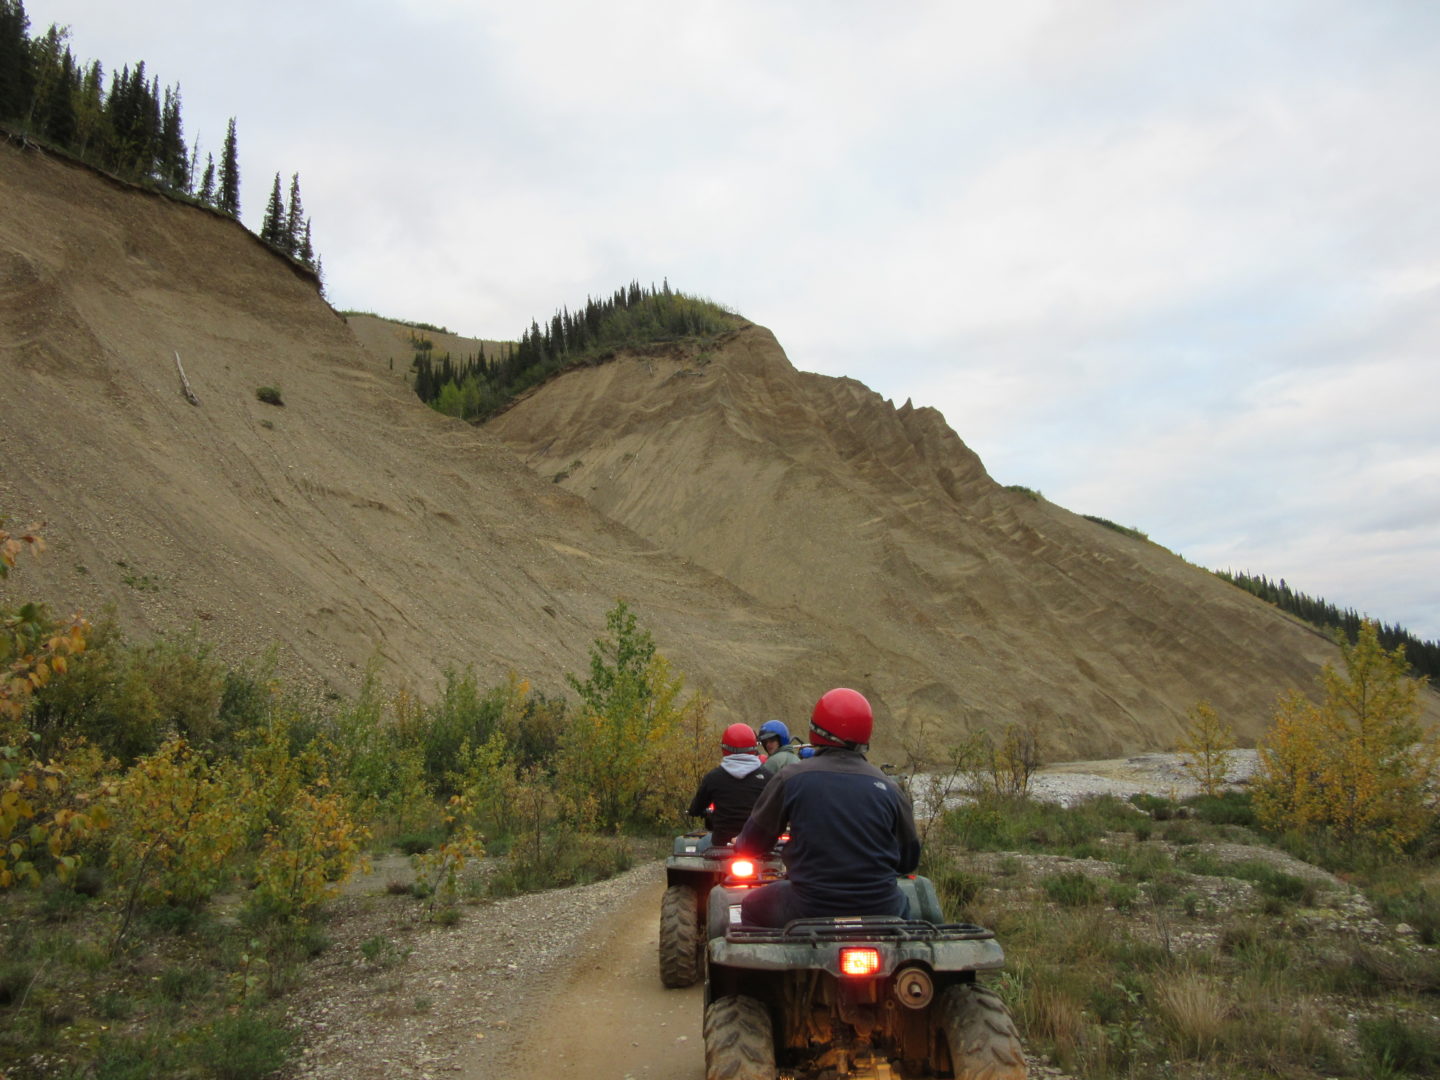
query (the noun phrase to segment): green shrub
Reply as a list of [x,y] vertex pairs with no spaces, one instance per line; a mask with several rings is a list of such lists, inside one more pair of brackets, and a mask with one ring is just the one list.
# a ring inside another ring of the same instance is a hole
[[1041,886],[1050,899],[1065,907],[1079,907],[1097,904],[1101,895],[1101,887],[1093,878],[1081,871],[1066,871],[1058,874],[1049,875],[1041,880]]
[[1318,892],[1315,882],[1286,873],[1263,861],[1254,860],[1230,865],[1226,869],[1227,875],[1252,882],[1263,895],[1279,900],[1313,905]]
[[1094,797],[1069,808],[1021,797],[983,795],[974,801],[947,811],[941,821],[939,842],[972,851],[1020,851],[1061,853],[1077,858],[1110,858],[1111,851],[1103,842],[1115,832],[1128,832],[1135,827],[1135,812],[1113,796]]
[[946,918],[954,920],[979,896],[986,882],[983,876],[952,867],[931,871],[922,867],[921,873],[930,878],[936,890],[942,912]]
[[1139,887],[1132,882],[1108,882],[1105,893],[1107,903],[1118,911],[1127,912],[1133,909],[1141,896]]
[[260,1080],[281,1068],[286,1062],[294,1035],[275,1018],[253,1010],[243,1010],[237,1013],[221,1017],[199,1033],[193,1046],[194,1056],[219,1080]]
[[1421,944],[1433,946],[1440,942],[1440,886],[1431,887],[1424,884],[1402,879],[1394,884],[1381,880],[1366,890],[1370,898],[1384,917],[1395,922],[1408,924],[1415,930]]
[[1153,845],[1143,845],[1122,850],[1113,855],[1111,859],[1127,879],[1139,882],[1149,881],[1158,877],[1174,874],[1174,863],[1169,853],[1165,848]]
[[284,406],[280,389],[272,386],[263,386],[256,389],[256,395],[257,399],[264,403],[276,406]]
[[460,790],[453,772],[467,750],[484,746],[496,731],[508,697],[503,686],[482,694],[473,670],[462,673],[447,669],[441,697],[433,706],[417,711],[402,721],[397,732],[398,737],[419,747],[423,759],[426,782],[439,798],[447,798]]
[[1148,815],[1155,821],[1167,821],[1175,816],[1177,805],[1173,800],[1149,793],[1137,793],[1129,797],[1128,802]]
[[1440,1073],[1440,1034],[1433,1024],[1420,1017],[1390,1016],[1360,1019],[1357,1032],[1362,1051],[1368,1061],[1377,1069],[1393,1074],[1397,1073],[1416,1076],[1434,1076]]
[[490,879],[489,890],[492,896],[507,896],[604,880],[624,872],[633,865],[634,857],[629,842],[622,837],[581,836],[566,832],[559,832],[547,838],[541,856],[536,858],[528,844],[513,849],[502,866]]
[[180,966],[167,968],[158,978],[156,988],[162,997],[173,1002],[180,1002],[204,994],[210,990],[214,981],[214,975],[210,969],[194,964],[185,964]]
[[56,754],[65,740],[83,738],[127,764],[155,751],[168,735],[179,734],[198,747],[213,748],[226,743],[232,733],[221,724],[221,705],[226,668],[210,656],[210,646],[191,633],[134,645],[129,644],[111,623],[98,626],[86,651],[73,658],[65,673],[57,676],[33,698],[29,718],[30,727],[39,737],[38,753],[46,757]]
[[376,935],[363,942],[360,947],[362,956],[371,965],[384,969],[392,968],[405,960],[412,950],[408,947],[401,947],[382,935]]
[[422,832],[408,833],[397,838],[394,845],[398,850],[407,855],[414,855],[427,852],[438,846],[444,839],[443,830],[436,829]]
[[1253,800],[1248,792],[1226,791],[1216,795],[1202,795],[1186,799],[1184,805],[1190,808],[1196,818],[1209,824],[1241,826],[1247,828],[1257,828],[1257,821],[1253,806]]
[[169,1075],[176,1056],[165,1039],[155,1035],[132,1038],[102,1034],[90,1071],[84,1074],[99,1080],[151,1080],[156,1076]]

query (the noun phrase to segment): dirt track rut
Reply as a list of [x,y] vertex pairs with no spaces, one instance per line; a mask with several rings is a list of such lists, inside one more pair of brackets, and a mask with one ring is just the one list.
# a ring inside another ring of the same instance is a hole
[[543,1065],[548,1080],[704,1080],[704,1059],[701,1032],[703,990],[700,985],[684,989],[665,989],[658,973],[658,928],[663,879],[656,877],[602,925],[600,934],[579,954],[567,980],[553,991],[528,1035],[511,1055],[515,1075],[523,1075],[525,1066]]

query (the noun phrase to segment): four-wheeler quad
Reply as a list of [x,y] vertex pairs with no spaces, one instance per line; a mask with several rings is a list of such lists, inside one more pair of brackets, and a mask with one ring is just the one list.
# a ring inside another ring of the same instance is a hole
[[775,877],[736,859],[735,872],[710,892],[707,917],[709,933],[705,993],[704,1036],[707,1080],[765,1080],[815,1078],[831,1080],[908,1080],[949,1077],[959,1080],[1024,1080],[1026,1067],[1016,1028],[1003,1001],[978,981],[977,973],[1002,968],[1003,952],[992,932],[975,925],[944,922],[932,883],[923,877],[901,878],[900,885],[910,902],[909,917],[806,918],[776,930],[740,924],[739,907],[746,888]]
[[[665,986],[674,988],[690,986],[700,979],[704,961],[707,900],[712,888],[724,878],[734,853],[730,846],[711,847],[709,831],[699,830],[675,838],[673,853],[666,860],[666,891],[662,900],[659,934],[659,962],[661,978]],[[777,856],[764,864],[778,870],[780,864]]]

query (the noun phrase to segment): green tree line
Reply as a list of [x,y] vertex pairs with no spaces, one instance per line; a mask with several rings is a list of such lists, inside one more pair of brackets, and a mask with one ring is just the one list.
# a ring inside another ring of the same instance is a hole
[[608,359],[617,349],[681,340],[713,337],[740,326],[741,318],[716,303],[672,290],[667,279],[659,289],[633,282],[604,299],[589,298],[574,312],[564,306],[544,326],[534,319],[517,342],[487,355],[483,349],[456,362],[448,353],[436,358],[427,339],[418,339],[413,365],[416,395],[439,411],[468,420],[481,420],[495,413],[518,394],[575,365]]
[[[163,86],[142,60],[107,75],[100,61],[82,62],[69,46],[69,30],[52,24],[44,33],[32,38],[23,0],[0,0],[0,123],[14,128],[23,139],[44,143],[114,175],[217,210],[238,220],[240,215],[240,171],[235,118],[230,118],[218,163],[210,152],[199,162],[199,140],[190,145],[185,137],[180,84]],[[313,250],[310,221],[302,209],[298,174],[292,176],[288,201],[276,213],[273,199],[260,235],[271,246],[319,273],[319,261]]]
[[[1291,588],[1282,577],[1277,583],[1264,576],[1226,570],[1214,572],[1221,578],[1322,629],[1340,631],[1348,643],[1355,644],[1367,619],[1352,609],[1341,609],[1333,604]],[[1391,651],[1402,645],[1411,668],[1416,673],[1434,678],[1440,675],[1440,642],[1419,639],[1403,627],[1376,622],[1380,646]]]

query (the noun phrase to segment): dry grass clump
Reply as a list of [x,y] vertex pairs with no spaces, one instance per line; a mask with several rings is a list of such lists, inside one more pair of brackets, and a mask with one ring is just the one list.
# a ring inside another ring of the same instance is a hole
[[1181,1054],[1203,1060],[1211,1057],[1220,1041],[1230,1014],[1229,999],[1214,977],[1197,971],[1184,970],[1159,983],[1155,996],[1155,1003],[1174,1045]]

